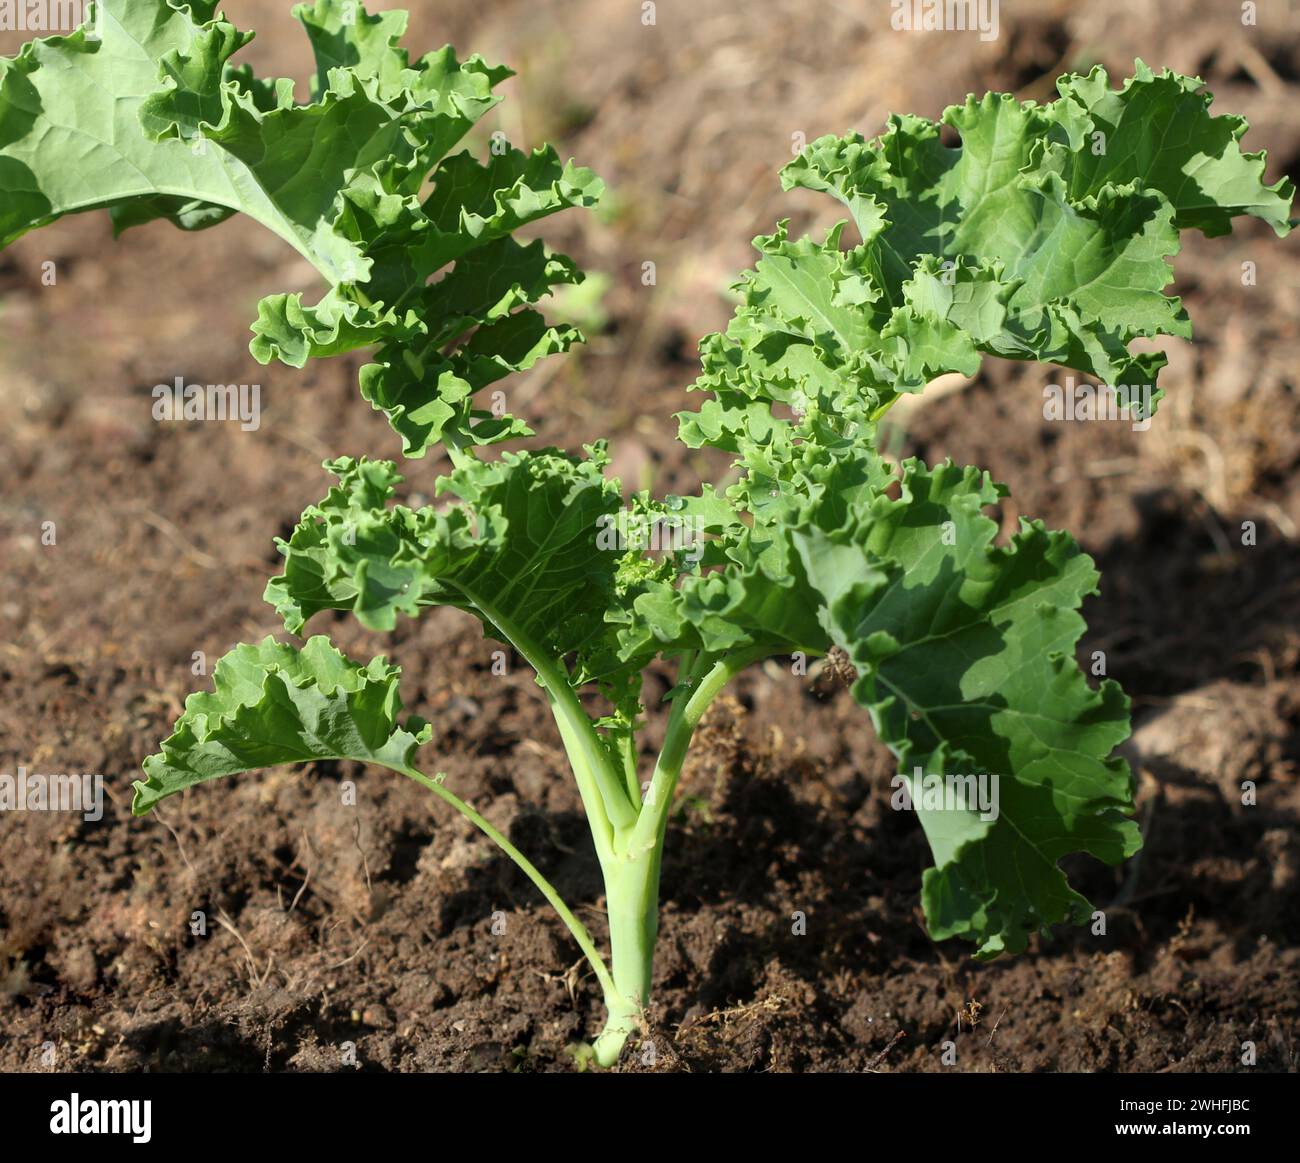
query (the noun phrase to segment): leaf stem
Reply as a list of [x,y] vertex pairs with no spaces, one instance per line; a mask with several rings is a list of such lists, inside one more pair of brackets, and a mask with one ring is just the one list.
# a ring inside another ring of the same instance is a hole
[[491,604],[470,588],[458,585],[461,590],[493,626],[500,631],[533,668],[547,695],[587,813],[597,852],[603,868],[613,855],[615,833],[634,827],[637,820],[637,808],[629,798],[623,775],[615,770],[612,759],[572,686],[566,669],[532,641],[531,636],[498,613]]
[[444,429],[442,436],[442,442],[447,451],[454,468],[463,468],[474,460],[473,454],[465,451],[464,442],[460,433],[449,429]]
[[667,727],[664,743],[657,761],[647,796],[631,837],[628,851],[635,852],[661,846],[671,800],[695,727],[714,699],[734,676],[752,663],[772,653],[772,647],[763,645],[737,651],[721,658],[701,653],[685,674],[684,681],[694,688],[688,697],[679,695],[674,701]]
[[634,725],[630,725],[620,736],[618,743],[619,752],[623,765],[625,782],[629,798],[634,805],[639,805],[641,801],[641,792],[637,764],[638,752],[636,744],[636,733]]
[[535,866],[503,834],[467,803],[443,786],[440,780],[431,778],[415,768],[397,768],[400,772],[423,786],[448,803],[469,820],[495,843],[531,880],[560,917],[575,939],[594,971],[607,998],[618,994],[612,976],[586,928],[569,908],[557,891]]

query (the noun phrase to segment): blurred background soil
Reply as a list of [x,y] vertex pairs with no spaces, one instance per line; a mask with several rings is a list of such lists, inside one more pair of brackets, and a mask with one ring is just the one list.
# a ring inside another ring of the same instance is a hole
[[[280,629],[260,593],[279,561],[272,544],[326,488],[319,461],[340,453],[399,456],[399,440],[356,393],[357,358],[262,369],[247,355],[247,328],[262,294],[311,286],[309,269],[277,239],[241,219],[193,236],[156,223],[113,241],[105,216],[57,223],[0,253],[0,770],[101,771],[111,800],[100,824],[54,813],[0,817],[0,1069],[325,1070],[353,1069],[410,1070],[572,1070],[565,1046],[597,1030],[599,994],[566,933],[521,875],[465,822],[395,775],[321,763],[202,787],[133,822],[128,784],[195,688],[192,660]],[[1053,370],[989,361],[973,383],[925,399],[895,436],[900,452],[982,465],[1013,488],[1003,511],[1071,529],[1104,570],[1083,652],[1099,650],[1133,699],[1144,854],[1118,871],[1083,860],[1071,873],[1108,918],[1106,934],[1063,930],[1017,959],[976,965],[964,947],[927,940],[917,904],[926,847],[913,821],[885,809],[892,761],[832,674],[798,679],[774,663],[749,675],[707,719],[669,832],[655,1001],[645,1042],[624,1057],[624,1069],[1239,1071],[1249,1041],[1259,1070],[1295,1071],[1300,1003],[1300,735],[1300,398],[1300,284],[1295,246],[1252,222],[1222,240],[1191,238],[1174,265],[1197,341],[1167,341],[1166,399],[1152,428],[1043,422],[1040,395]],[[547,444],[609,436],[626,485],[688,490],[719,466],[673,442],[700,336],[726,323],[729,281],[750,261],[749,238],[788,216],[795,232],[823,229],[839,216],[829,198],[781,192],[776,173],[802,135],[880,129],[889,110],[934,116],[973,89],[1051,99],[1055,75],[1103,63],[1119,79],[1137,58],[1205,77],[1223,111],[1249,117],[1248,147],[1270,149],[1270,178],[1300,174],[1300,16],[1285,0],[1259,0],[1257,27],[1242,27],[1236,2],[1003,0],[1000,35],[892,33],[885,2],[660,0],[652,28],[630,0],[415,2],[408,44],[421,51],[449,41],[519,70],[487,124],[527,148],[548,140],[604,176],[612,192],[600,213],[553,218],[540,233],[603,280],[576,302],[592,343],[504,386]],[[383,637],[322,617],[313,626],[359,656],[383,652],[404,667],[404,700],[438,728],[426,760],[534,858],[600,936],[600,882],[557,735],[524,666],[493,676],[491,651],[467,617],[440,610]],[[151,387],[185,381],[262,384],[263,426],[154,424]],[[227,0],[228,17],[260,34],[244,55],[260,72],[307,76],[307,45],[281,0]],[[406,465],[410,490],[427,493],[445,463],[434,457]],[[342,806],[341,781],[356,781],[357,806]],[[1241,782],[1257,784],[1257,805],[1242,806]]]

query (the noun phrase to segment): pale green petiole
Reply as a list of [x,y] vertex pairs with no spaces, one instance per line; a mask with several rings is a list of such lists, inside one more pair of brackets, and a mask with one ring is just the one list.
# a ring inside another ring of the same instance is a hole
[[397,769],[448,803],[469,820],[503,850],[535,885],[555,910],[572,934],[591,965],[607,996],[614,988],[614,983],[609,970],[585,927],[539,870],[496,828],[472,807],[446,788],[439,779],[431,778],[414,768]]

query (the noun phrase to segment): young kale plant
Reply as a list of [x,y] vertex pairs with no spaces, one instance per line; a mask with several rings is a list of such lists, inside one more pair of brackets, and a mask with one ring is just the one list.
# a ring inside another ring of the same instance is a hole
[[[985,510],[1007,494],[979,469],[887,459],[876,426],[894,402],[945,373],[975,374],[984,355],[1057,364],[1126,390],[1134,419],[1149,417],[1165,357],[1132,341],[1191,334],[1181,302],[1164,294],[1182,230],[1222,236],[1240,214],[1288,232],[1291,183],[1263,184],[1264,155],[1241,152],[1242,118],[1211,116],[1199,80],[1143,67],[1117,91],[1102,70],[1062,78],[1047,106],[990,93],[945,110],[940,122],[895,115],[879,139],[822,137],[785,167],[783,183],[831,193],[850,215],[821,241],[762,236],[730,326],[702,342],[701,407],[678,417],[682,442],[731,454],[730,484],[683,497],[631,496],[607,475],[606,447],[485,450],[532,434],[523,419],[485,406],[484,390],[581,338],[573,328],[548,323],[536,306],[554,287],[582,279],[572,261],[514,237],[516,229],[567,207],[594,205],[602,183],[548,149],[451,152],[492,105],[506,71],[443,49],[412,61],[399,46],[405,14],[368,15],[350,0],[296,7],[318,62],[307,99],[228,60],[250,38],[215,14],[216,0],[104,0],[97,19],[72,36],[34,41],[0,64],[0,246],[67,213],[107,207],[117,231],[160,217],[199,230],[241,211],[263,223],[312,262],[325,291],[265,298],[253,328],[252,354],[291,365],[365,348],[360,393],[389,419],[412,459],[441,449],[451,461],[435,507],[391,504],[400,477],[391,461],[343,457],[325,464],[338,482],[300,518],[265,594],[295,636],[321,610],[344,610],[379,631],[436,604],[461,609],[529,662],[554,715],[586,813],[606,891],[610,959],[527,857],[417,758],[435,728],[402,712],[396,667],[348,660],[323,637],[238,646],[218,663],[211,693],[196,693],[135,786],[134,812],[210,778],[330,758],[384,766],[417,782],[468,818],[515,861],[556,910],[591,964],[609,1014],[591,1052],[601,1066],[615,1063],[651,992],[661,858],[673,794],[698,721],[736,673],[768,657],[844,650],[858,672],[851,691],[894,754],[934,857],[921,888],[930,935],[969,939],[981,959],[1024,949],[1031,933],[1090,914],[1057,865],[1075,851],[1115,865],[1138,850],[1130,770],[1112,752],[1129,732],[1128,701],[1112,680],[1092,687],[1074,659],[1098,573],[1069,536],[1025,519],[1005,544]],[[658,658],[677,668],[661,753],[643,766],[641,674]],[[934,776],[999,780],[997,817],[923,794]],[[657,525],[695,533],[668,553],[608,534]]]

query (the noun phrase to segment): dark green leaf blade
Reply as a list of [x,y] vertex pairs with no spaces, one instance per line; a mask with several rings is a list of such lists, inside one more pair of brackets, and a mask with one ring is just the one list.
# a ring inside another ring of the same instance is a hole
[[[1114,864],[1135,853],[1141,840],[1132,820],[1132,779],[1126,764],[1110,753],[1129,734],[1127,700],[1113,681],[1091,689],[1073,657],[1084,623],[1077,611],[1084,597],[1095,590],[1097,574],[1069,537],[1026,521],[1007,547],[995,546],[996,524],[980,511],[1003,495],[982,473],[945,466],[931,470],[910,461],[903,471],[901,497],[879,496],[868,506],[822,525],[815,507],[794,537],[813,587],[823,596],[826,628],[860,671],[853,696],[868,709],[883,741],[894,751],[936,860],[924,876],[924,901],[931,934],[938,939],[955,936],[975,941],[980,957],[1022,950],[1031,932],[1051,924],[1086,920],[1090,906],[1067,882],[1057,863],[1068,853],[1082,851]],[[925,778],[996,776],[999,801],[995,820],[947,803],[925,804]]]

